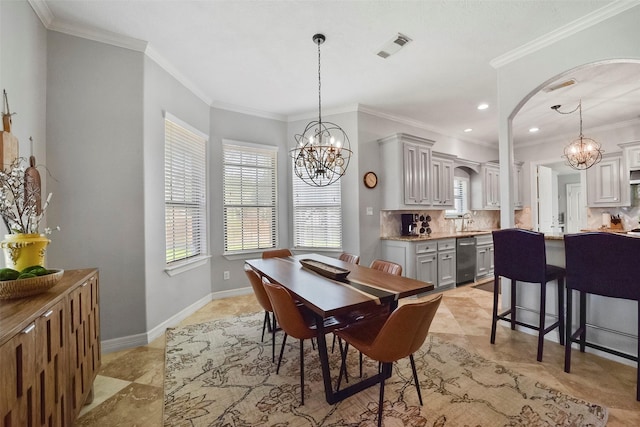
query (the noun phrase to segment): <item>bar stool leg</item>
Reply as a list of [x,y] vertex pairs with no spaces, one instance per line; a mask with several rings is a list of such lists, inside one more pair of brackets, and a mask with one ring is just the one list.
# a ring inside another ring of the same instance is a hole
[[580,292],[580,317],[579,324],[581,329],[580,338],[580,351],[584,353],[586,348],[586,293],[581,291]]
[[542,361],[544,339],[546,307],[546,283],[541,283],[540,310],[538,336],[537,361],[540,362]]
[[572,329],[572,290],[568,288],[567,289],[566,324],[565,353],[564,372],[569,373],[571,366]]
[[516,326],[516,287],[517,281],[513,279],[509,279],[511,283],[511,330],[515,330]]
[[498,317],[498,300],[499,294],[498,290],[500,286],[500,277],[494,275],[494,286],[493,305],[492,320],[492,324],[490,342],[491,344],[495,344],[496,328]]
[[565,345],[565,326],[564,303],[564,280],[561,276],[557,281],[558,301],[559,330],[559,341],[561,345]]

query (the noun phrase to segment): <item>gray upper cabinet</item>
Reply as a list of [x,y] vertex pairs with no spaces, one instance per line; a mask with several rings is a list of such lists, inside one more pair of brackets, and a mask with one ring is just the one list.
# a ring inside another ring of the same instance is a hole
[[609,207],[630,206],[630,195],[629,178],[622,153],[605,153],[601,161],[586,170],[587,184],[587,207]]
[[412,209],[418,206],[431,206],[432,202],[431,171],[432,165],[431,148],[435,141],[402,133],[398,133],[379,140],[381,158],[384,166],[380,172],[380,178],[382,190],[382,203],[383,209],[395,210]]
[[499,164],[492,162],[487,162],[480,165],[480,173],[472,178],[471,183],[471,208],[474,210],[496,210],[500,209],[500,173]]
[[623,148],[623,157],[626,161],[626,165],[629,171],[633,171],[640,170],[640,141],[633,141],[627,143],[619,144],[620,147]]
[[454,160],[456,156],[433,152],[432,155],[432,167],[431,171],[432,183],[432,203],[434,207],[445,209],[454,209],[454,199],[453,195],[454,185]]

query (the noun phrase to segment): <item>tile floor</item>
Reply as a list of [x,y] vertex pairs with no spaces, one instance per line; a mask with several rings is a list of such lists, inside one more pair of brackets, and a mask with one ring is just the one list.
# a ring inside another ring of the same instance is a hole
[[[505,322],[500,321],[495,346],[489,343],[491,321],[492,293],[469,284],[446,292],[430,331],[478,353],[489,359],[501,361],[504,365],[516,371],[536,377],[547,384],[572,395],[607,406],[610,411],[608,426],[640,426],[640,402],[635,401],[636,389],[636,367],[618,363],[589,354],[581,354],[575,349],[572,356],[572,371],[569,375],[563,371],[564,347],[549,341],[545,342],[543,363],[536,362],[536,337],[522,332],[511,331]],[[92,403],[84,407],[76,426],[120,427],[129,426],[162,427],[164,351],[165,341],[162,337],[145,346],[104,355],[101,369],[94,385],[95,397]],[[262,311],[252,294],[221,300],[213,301],[185,320],[181,324],[192,324],[241,313]]]

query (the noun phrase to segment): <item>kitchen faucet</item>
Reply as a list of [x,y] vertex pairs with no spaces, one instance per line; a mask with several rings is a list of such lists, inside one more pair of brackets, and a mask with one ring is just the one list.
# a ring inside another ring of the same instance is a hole
[[468,229],[469,224],[473,222],[469,213],[465,213],[462,217],[461,231],[466,231],[467,227]]

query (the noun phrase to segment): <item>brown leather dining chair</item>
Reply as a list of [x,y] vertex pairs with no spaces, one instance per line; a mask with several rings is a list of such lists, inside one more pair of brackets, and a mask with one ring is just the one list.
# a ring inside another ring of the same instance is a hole
[[292,252],[288,249],[284,248],[285,249],[277,249],[269,250],[262,252],[262,257],[263,259],[272,258],[280,258],[292,256]]
[[360,257],[356,255],[344,252],[340,254],[338,258],[339,260],[353,264],[359,264]]
[[394,262],[377,259],[371,263],[370,268],[379,270],[391,274],[399,276],[403,275],[402,274],[402,266]]
[[[626,353],[589,341],[586,334],[593,329],[588,329],[587,308],[597,312],[599,308],[595,302],[586,302],[588,294],[636,301],[637,313],[640,317],[640,271],[637,266],[637,259],[640,252],[640,238],[620,235],[612,233],[591,233],[568,234],[564,236],[565,255],[567,278],[567,321],[564,371],[570,373],[572,343],[578,343],[581,353],[588,347],[634,361],[636,362],[637,389],[636,398],[640,402],[640,340],[637,341],[637,355]],[[573,301],[572,296],[574,290],[578,292],[578,324],[575,333],[572,329],[573,313]]]
[[[305,339],[311,339],[317,336],[317,331],[314,318],[312,314],[305,311],[306,309],[302,306],[297,305],[294,299],[287,289],[278,284],[271,283],[265,278],[263,278],[263,284],[271,302],[277,320],[281,328],[285,333],[282,343],[276,373],[279,373],[287,337],[290,336],[299,339],[300,378],[301,394],[301,404],[304,405],[304,352],[303,343]],[[330,332],[335,328],[345,326],[338,322],[334,317],[325,319],[325,331]]]
[[338,384],[338,388],[342,375],[346,371],[345,364],[349,344],[362,353],[381,364],[380,394],[378,412],[378,427],[382,424],[385,379],[391,374],[392,363],[409,356],[414,380],[421,406],[423,403],[413,355],[422,345],[427,337],[430,326],[442,299],[442,294],[430,300],[405,304],[398,307],[386,318],[378,317],[366,322],[362,322],[348,325],[342,329],[338,329],[334,333],[347,343],[342,353],[342,362]]
[[[491,344],[495,343],[497,321],[502,320],[510,322],[512,331],[517,325],[538,331],[537,361],[542,361],[543,354],[544,336],[555,328],[559,328],[559,341],[562,346],[565,340],[564,315],[564,286],[565,268],[547,264],[544,234],[538,232],[522,229],[512,228],[493,231],[494,253],[494,293],[491,336],[490,340]],[[540,287],[539,319],[538,325],[529,324],[518,320],[517,315],[516,281],[524,282],[523,285],[536,285]],[[546,310],[546,283],[553,280],[557,280],[558,320],[545,328]],[[498,314],[498,301],[500,290],[500,277],[509,279],[511,283],[511,290],[510,308]]]
[[244,269],[252,287],[256,298],[258,302],[265,311],[265,315],[263,323],[261,341],[264,341],[265,327],[272,335],[272,360],[275,361],[275,335],[277,328],[275,315],[272,315],[274,311],[259,274],[254,271],[249,265],[245,264]]

